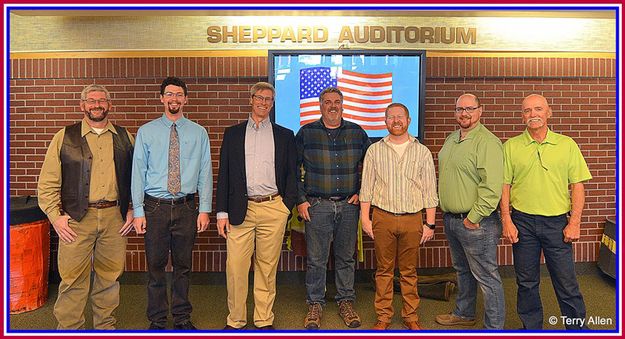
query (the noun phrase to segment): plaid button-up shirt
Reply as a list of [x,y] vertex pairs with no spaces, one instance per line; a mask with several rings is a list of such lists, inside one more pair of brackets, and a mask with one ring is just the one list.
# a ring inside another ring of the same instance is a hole
[[306,201],[306,196],[328,197],[337,196],[348,196],[360,192],[360,177],[364,155],[371,143],[365,131],[358,124],[343,120],[337,130],[327,129],[320,119],[302,127],[297,134],[296,141],[298,156],[297,160],[302,179],[298,184],[298,204]]

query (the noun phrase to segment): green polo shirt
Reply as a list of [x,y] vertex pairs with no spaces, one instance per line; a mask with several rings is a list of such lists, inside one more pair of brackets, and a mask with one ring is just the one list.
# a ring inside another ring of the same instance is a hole
[[443,212],[460,213],[469,212],[468,218],[471,222],[478,223],[485,217],[489,215],[497,208],[501,196],[503,179],[503,154],[501,141],[483,125],[479,124],[468,133],[464,140],[460,140],[460,130],[455,131],[448,136],[442,148],[438,154],[439,164],[439,203]]
[[530,214],[546,216],[555,216],[569,212],[571,208],[569,189],[570,184],[586,181],[592,178],[586,163],[578,146],[572,138],[548,130],[545,140],[541,144],[532,139],[526,129],[522,134],[508,140],[504,145],[504,183],[511,185],[511,204],[514,209]]

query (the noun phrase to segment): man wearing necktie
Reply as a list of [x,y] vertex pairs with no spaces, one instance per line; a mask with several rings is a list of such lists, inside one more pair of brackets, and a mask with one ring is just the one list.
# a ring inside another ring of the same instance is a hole
[[[164,106],[164,115],[142,126],[138,132],[133,162],[131,191],[135,212],[134,228],[138,234],[144,234],[145,248],[149,277],[147,315],[151,330],[165,329],[169,310],[165,269],[171,252],[173,271],[171,291],[171,310],[175,329],[186,330],[196,330],[190,319],[192,307],[188,299],[189,281],[192,262],[192,252],[196,234],[205,231],[208,226],[212,203],[212,173],[209,138],[206,129],[183,116],[183,108],[187,101],[188,88],[180,78],[168,77],[161,84],[160,99]],[[196,205],[195,194],[199,194],[199,206]]]

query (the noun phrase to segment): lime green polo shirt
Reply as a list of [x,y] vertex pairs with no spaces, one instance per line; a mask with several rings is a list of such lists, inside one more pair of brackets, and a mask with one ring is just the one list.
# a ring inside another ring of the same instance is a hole
[[572,138],[548,130],[545,140],[541,144],[532,139],[526,129],[522,134],[508,140],[504,145],[504,183],[511,185],[510,201],[514,209],[530,214],[546,216],[555,216],[569,212],[571,208],[569,189],[570,184],[586,181],[592,178],[587,165],[578,146]]
[[503,177],[503,154],[501,141],[483,125],[479,124],[470,131],[463,140],[460,140],[460,129],[449,135],[438,154],[439,166],[439,204],[443,212],[460,213],[468,212],[468,218],[471,222],[478,223],[485,217],[490,215],[497,207],[501,196]]

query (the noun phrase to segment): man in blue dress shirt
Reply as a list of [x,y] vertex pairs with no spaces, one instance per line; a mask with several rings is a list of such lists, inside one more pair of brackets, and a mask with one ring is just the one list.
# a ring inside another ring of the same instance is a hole
[[[209,138],[206,129],[183,116],[183,108],[187,101],[188,88],[180,78],[168,77],[161,84],[160,99],[164,106],[164,114],[159,118],[145,124],[138,130],[133,160],[131,193],[135,212],[134,228],[138,234],[145,234],[144,238],[149,278],[147,316],[151,323],[149,329],[154,330],[165,329],[169,310],[165,269],[171,250],[171,261],[173,265],[173,274],[171,290],[171,309],[175,329],[186,330],[196,329],[189,319],[193,307],[188,299],[189,280],[192,264],[192,252],[196,234],[207,230],[212,203],[212,173]],[[196,204],[195,195],[197,191],[199,198],[199,209]]]

